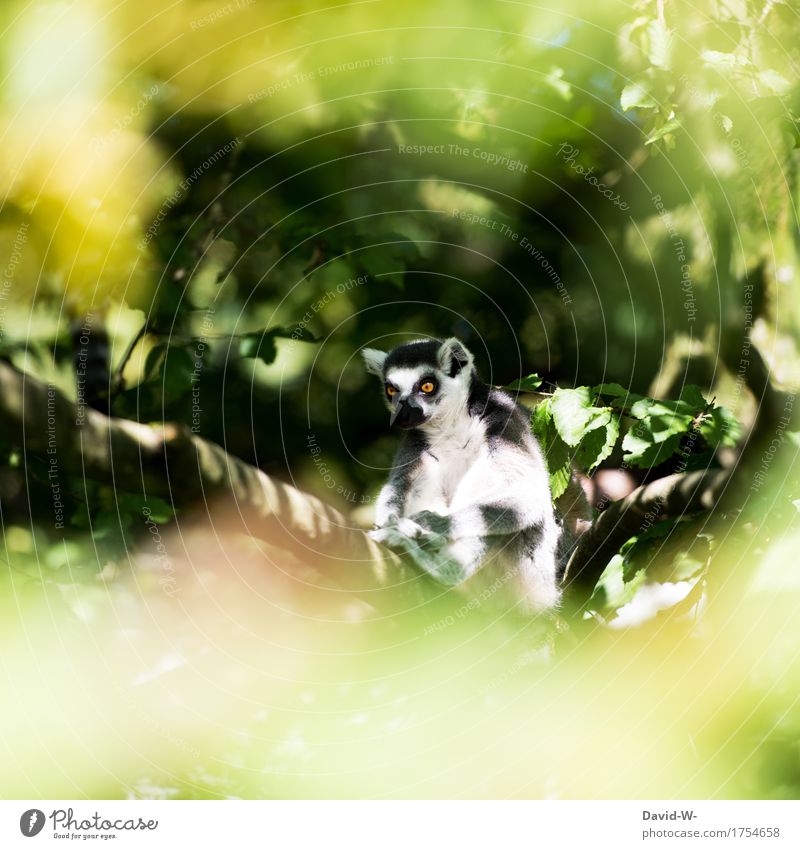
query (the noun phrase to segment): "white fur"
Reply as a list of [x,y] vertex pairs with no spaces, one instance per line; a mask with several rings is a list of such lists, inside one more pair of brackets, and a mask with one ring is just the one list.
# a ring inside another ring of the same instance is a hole
[[[438,580],[474,597],[490,591],[496,602],[534,612],[550,609],[558,605],[560,593],[555,576],[555,560],[559,531],[551,506],[547,471],[534,437],[529,436],[519,446],[505,442],[490,445],[483,419],[469,413],[468,405],[473,357],[459,341],[451,338],[441,345],[435,376],[440,388],[430,399],[417,393],[413,396],[426,414],[426,421],[420,426],[429,447],[413,460],[413,474],[402,493],[391,480],[382,490],[376,510],[377,529],[371,534],[377,542],[406,550],[418,564]],[[393,400],[386,400],[390,409],[413,393],[421,377],[431,373],[431,366],[391,368],[385,378],[399,390]],[[497,506],[512,508],[520,530],[536,529],[531,551],[523,545],[516,531],[487,527],[482,509]],[[446,539],[425,528],[424,513],[450,517],[451,525]],[[384,366],[386,354],[363,352],[371,372],[378,362]],[[452,379],[448,374],[454,355],[464,366]],[[493,400],[511,408],[514,402],[501,396]]]
[[368,371],[369,372],[380,376],[382,374],[383,366],[387,356],[387,353],[376,349],[364,348],[361,353]]

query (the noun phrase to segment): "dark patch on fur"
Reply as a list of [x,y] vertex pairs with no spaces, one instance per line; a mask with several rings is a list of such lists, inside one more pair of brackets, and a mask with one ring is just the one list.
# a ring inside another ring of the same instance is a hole
[[[529,431],[529,413],[505,393],[492,389],[480,381],[477,374],[473,372],[468,405],[469,414],[480,418],[486,423],[487,437],[506,440],[515,444],[522,444]],[[499,403],[501,397],[507,400],[505,404]]]
[[423,341],[408,343],[394,348],[388,355],[384,364],[384,375],[392,368],[413,368],[422,365],[427,365],[434,369],[437,368],[437,354],[442,342],[435,340],[423,340]]
[[441,536],[449,536],[452,528],[452,520],[450,516],[441,515],[426,510],[419,513],[414,517],[418,524],[420,524],[423,528]]
[[453,378],[459,374],[469,361],[469,356],[466,350],[460,342],[451,352],[451,358],[450,367],[448,371],[448,377]]
[[486,505],[479,508],[481,516],[485,524],[485,533],[488,535],[503,535],[514,531],[509,531],[509,527],[515,529],[519,526],[519,520],[516,511],[512,508],[499,505]]
[[429,448],[429,443],[423,432],[417,429],[414,429],[404,432],[404,437],[399,447],[396,459],[395,466],[398,472],[406,477],[409,475],[419,459],[420,455]]

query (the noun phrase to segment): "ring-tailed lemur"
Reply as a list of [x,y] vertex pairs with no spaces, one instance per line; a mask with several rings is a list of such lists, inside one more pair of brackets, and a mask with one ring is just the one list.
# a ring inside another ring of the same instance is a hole
[[391,422],[406,431],[388,481],[379,495],[372,539],[407,553],[439,582],[464,589],[470,594],[489,592],[503,603],[518,603],[527,611],[540,611],[555,607],[560,598],[555,557],[561,531],[553,511],[547,470],[539,447],[530,430],[528,413],[507,394],[481,383],[473,364],[473,356],[459,340],[452,338],[445,341],[423,340],[401,345],[388,353],[368,348],[362,352],[368,370],[382,379]]

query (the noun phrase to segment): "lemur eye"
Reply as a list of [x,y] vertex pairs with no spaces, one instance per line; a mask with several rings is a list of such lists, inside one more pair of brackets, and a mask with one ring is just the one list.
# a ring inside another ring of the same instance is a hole
[[435,389],[435,383],[431,381],[426,381],[420,385],[420,389],[424,394],[428,394],[432,393]]
[[393,386],[391,385],[387,385],[386,388],[386,393],[389,398],[391,398],[395,396],[398,390]]

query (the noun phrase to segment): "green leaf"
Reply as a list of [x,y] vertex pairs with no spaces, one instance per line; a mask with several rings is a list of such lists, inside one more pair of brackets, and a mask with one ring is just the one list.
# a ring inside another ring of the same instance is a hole
[[[641,420],[626,433],[622,445],[626,462],[641,466],[649,467],[663,462],[679,449],[681,439],[691,428],[692,416],[676,415],[671,410],[663,411],[659,406],[652,415],[636,415]],[[652,405],[656,402],[648,402]]]
[[729,116],[719,113],[718,115],[718,119],[722,128],[727,135],[732,130],[733,126],[733,121]]
[[784,95],[791,87],[790,82],[782,75],[778,72],[772,69],[767,69],[758,73],[758,78],[761,83],[773,93],[779,95]]
[[532,392],[537,390],[542,385],[542,380],[537,374],[532,374],[514,381],[505,387],[509,391],[517,391]]
[[721,407],[714,407],[703,416],[698,428],[700,433],[708,445],[712,449],[724,446],[731,447],[735,446],[741,435],[741,426],[735,416],[726,409]]
[[88,563],[92,553],[87,545],[76,541],[64,539],[61,543],[50,546],[43,554],[43,560],[48,569],[57,570],[67,566],[74,567]]
[[270,365],[276,360],[277,352],[276,339],[283,338],[312,343],[321,341],[305,328],[298,325],[293,327],[276,327],[266,331],[250,333],[241,338],[239,344],[239,355],[244,358],[254,358],[262,360],[265,364]]
[[545,398],[536,405],[532,413],[531,423],[534,434],[538,441],[544,446],[544,442],[549,436],[550,430],[552,426],[552,414],[550,408],[551,402],[551,398]]
[[534,434],[539,442],[549,471],[551,494],[553,500],[558,499],[564,492],[569,484],[571,477],[571,457],[569,448],[560,437],[555,427],[552,415],[551,406],[552,398],[548,398],[539,403],[534,410],[532,418],[532,423]]
[[624,571],[625,560],[622,554],[617,554],[609,562],[598,581],[588,604],[589,609],[611,611],[618,609],[630,601],[646,578],[645,570],[641,570],[627,580]]
[[619,425],[619,420],[609,412],[608,419],[602,427],[592,430],[585,435],[580,444],[576,456],[576,461],[581,468],[591,472],[604,460],[611,454],[617,442],[620,430]]
[[596,395],[605,397],[611,399],[611,404],[614,409],[626,411],[635,403],[642,400],[644,396],[632,392],[628,389],[617,383],[605,383],[597,385],[592,388],[592,392]]
[[687,384],[682,387],[680,394],[680,400],[688,404],[692,407],[694,412],[698,413],[710,406],[708,401],[705,398],[699,386],[692,384]]
[[700,409],[684,400],[666,401],[647,398],[643,398],[631,405],[630,412],[633,417],[642,420],[653,419],[657,420],[657,425],[653,427],[655,432],[669,431],[663,438],[671,433],[684,432],[690,429],[696,414],[705,408],[705,402]]
[[669,69],[671,64],[672,40],[672,31],[668,28],[663,20],[657,18],[651,21],[647,28],[648,41],[649,45],[648,55],[651,63],[658,68]]
[[568,487],[572,475],[568,449],[564,445],[563,450],[563,458],[558,451],[551,452],[554,463],[561,463],[550,474],[550,479],[551,497],[554,501],[561,497]]
[[545,83],[559,95],[563,100],[567,101],[571,100],[573,95],[572,91],[572,87],[568,82],[563,79],[564,75],[564,70],[559,67],[553,67],[545,78]]
[[665,461],[679,450],[683,433],[672,433],[663,438],[661,433],[653,433],[652,422],[647,421],[643,430],[629,431],[623,439],[622,446],[624,453],[624,460],[627,464],[648,468],[655,466]]
[[706,50],[701,52],[701,58],[708,66],[720,72],[724,72],[744,68],[751,64],[750,60],[746,57],[737,55],[733,53],[710,50]]
[[602,426],[606,423],[610,414],[608,408],[598,408],[593,406],[593,395],[589,387],[579,387],[574,389],[557,389],[551,399],[550,406],[555,426],[562,439],[569,445],[573,447],[577,446],[585,434],[589,431]]
[[195,363],[191,354],[182,347],[170,346],[166,352],[161,374],[160,387],[168,400],[188,392],[195,369]]
[[277,349],[275,339],[275,334],[270,333],[254,336],[246,336],[240,340],[239,349],[239,353],[241,357],[259,359],[268,365],[273,363],[277,356]]
[[657,104],[655,100],[649,92],[647,86],[641,83],[635,82],[627,85],[623,88],[620,97],[620,101],[623,111],[627,111],[633,108],[656,108]]
[[681,126],[680,120],[674,119],[668,121],[660,127],[652,131],[645,142],[645,145],[649,145],[657,141],[670,135],[682,127]]
[[158,497],[149,494],[144,502],[139,496],[134,497],[138,503],[136,504],[138,515],[145,516],[144,509],[148,511],[146,516],[157,524],[163,524],[171,520],[175,514],[173,507],[166,501]]
[[679,581],[691,579],[706,568],[711,552],[711,538],[706,534],[692,533],[692,528],[698,529],[691,519],[684,516],[660,519],[646,530],[626,542],[621,551],[625,559],[623,574],[626,581],[633,577],[638,571],[646,569],[649,575],[663,581]]
[[168,349],[168,344],[155,344],[148,354],[145,361],[144,373],[145,379],[156,373]]
[[672,564],[672,580],[681,581],[688,580],[704,570],[707,565],[710,554],[708,539],[703,537],[698,537],[696,544],[684,551],[680,551],[675,557]]
[[626,396],[630,394],[629,390],[622,386],[620,383],[603,383],[592,387],[592,393],[596,395],[602,395],[610,397],[617,397]]

